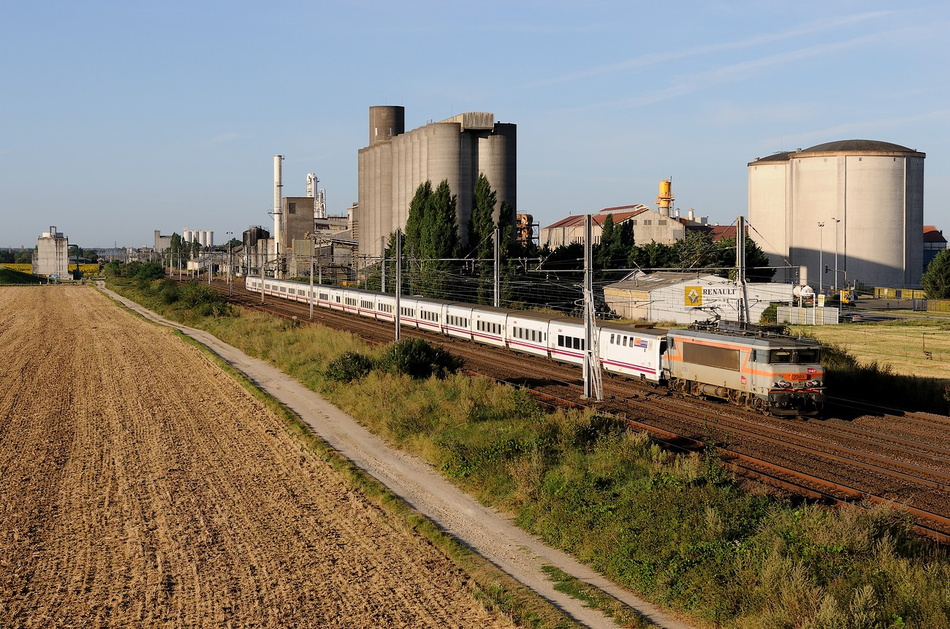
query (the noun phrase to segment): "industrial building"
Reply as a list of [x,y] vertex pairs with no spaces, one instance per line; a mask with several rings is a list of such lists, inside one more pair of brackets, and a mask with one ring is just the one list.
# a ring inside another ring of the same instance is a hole
[[58,278],[66,278],[69,274],[69,268],[68,239],[54,226],[50,226],[49,231],[44,233],[37,239],[37,246],[32,258],[32,274]]
[[358,207],[352,233],[359,243],[359,256],[366,258],[380,256],[391,233],[405,227],[411,201],[419,185],[430,181],[434,189],[445,179],[457,199],[456,209],[460,240],[464,246],[468,241],[468,227],[472,209],[475,180],[484,173],[497,197],[496,222],[501,203],[508,202],[516,211],[516,124],[495,122],[493,112],[467,112],[405,133],[405,109],[400,106],[374,106],[369,109],[369,145],[358,152]]
[[779,153],[748,163],[748,187],[750,235],[768,256],[772,265],[777,267],[776,280],[809,285],[819,292],[856,284],[867,286],[913,287],[919,285],[923,266],[923,219],[924,153],[891,143],[868,140],[844,140],[817,145],[807,149]]
[[934,258],[942,251],[947,248],[948,243],[941,230],[934,226],[924,226],[923,235],[923,269],[925,271]]
[[[633,230],[634,244],[643,245],[653,242],[668,245],[685,238],[688,229],[707,229],[708,220],[704,217],[697,220],[691,208],[686,217],[679,217],[679,210],[673,210],[672,180],[662,180],[659,185],[656,211],[643,204],[637,204],[605,208],[592,215],[592,244],[600,244],[603,225],[608,215],[612,218],[614,225],[630,224]],[[569,216],[541,229],[540,236],[540,245],[552,249],[584,241],[586,214]]]
[[[718,316],[723,320],[739,321],[742,290],[733,280],[705,273],[661,271],[647,274],[638,270],[623,280],[604,287],[604,298],[607,305],[621,318],[637,321],[660,322],[670,322],[682,324],[708,320]],[[773,283],[746,283],[744,298],[748,304],[749,322],[758,323],[764,310],[772,303],[790,304],[793,300],[793,285]]]
[[187,227],[184,227],[182,233],[182,242],[190,244],[197,241],[200,247],[205,248],[210,248],[214,246],[214,232],[210,230],[193,230]]

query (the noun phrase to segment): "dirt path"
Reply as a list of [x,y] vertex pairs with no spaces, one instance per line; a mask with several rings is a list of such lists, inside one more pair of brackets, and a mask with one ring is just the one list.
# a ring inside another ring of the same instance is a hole
[[506,627],[508,621],[488,613],[471,596],[462,574],[434,548],[388,521],[385,514],[349,489],[326,462],[300,448],[276,417],[195,349],[180,342],[170,331],[150,324],[116,307],[102,293],[82,287],[0,288],[0,604],[0,627],[132,626],[168,627]]
[[686,629],[690,626],[671,617],[654,606],[618,586],[566,554],[547,546],[511,523],[509,518],[482,505],[453,486],[421,460],[390,448],[380,439],[367,431],[352,418],[270,365],[249,356],[205,332],[170,322],[109,291],[110,296],[150,318],[172,326],[202,343],[255,381],[257,385],[295,411],[324,440],[411,505],[525,585],[552,601],[576,619],[588,626],[609,628],[616,626],[609,618],[556,590],[541,568],[545,565],[552,565],[609,593],[638,611],[659,626],[671,629]]

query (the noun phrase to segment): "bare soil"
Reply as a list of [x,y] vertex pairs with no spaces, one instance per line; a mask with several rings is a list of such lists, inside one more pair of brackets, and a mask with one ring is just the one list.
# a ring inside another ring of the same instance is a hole
[[466,575],[421,537],[413,534],[342,481],[329,464],[297,443],[277,417],[196,349],[180,341],[170,330],[152,325],[116,307],[96,290],[74,287],[0,288],[0,627],[142,626],[171,627],[505,627],[511,623],[485,610],[473,596]]

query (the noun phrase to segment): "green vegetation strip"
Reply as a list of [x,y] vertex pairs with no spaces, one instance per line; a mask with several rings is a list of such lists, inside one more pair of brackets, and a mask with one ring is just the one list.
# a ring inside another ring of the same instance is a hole
[[[915,538],[907,513],[890,508],[831,510],[811,505],[792,504],[742,491],[712,456],[674,455],[616,421],[588,412],[545,412],[521,391],[448,372],[426,378],[413,378],[393,368],[390,348],[369,348],[352,336],[314,326],[295,327],[274,318],[254,313],[200,318],[177,303],[165,304],[158,294],[160,282],[150,290],[125,293],[172,318],[186,319],[245,352],[268,361],[319,393],[392,443],[425,458],[451,480],[484,503],[512,514],[519,526],[581,559],[603,574],[654,601],[709,624],[734,627],[950,627],[950,558],[945,550]],[[341,375],[329,367],[347,352],[364,357],[371,368]]]

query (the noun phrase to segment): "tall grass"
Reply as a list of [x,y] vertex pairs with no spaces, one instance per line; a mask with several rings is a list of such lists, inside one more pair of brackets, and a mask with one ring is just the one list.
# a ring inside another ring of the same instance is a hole
[[374,369],[361,379],[345,383],[325,378],[326,367],[346,352],[356,352],[377,360],[386,348],[368,348],[350,335],[310,326],[292,327],[264,315],[244,314],[238,317],[206,319],[202,325],[222,339],[271,362],[326,397],[393,444],[419,454],[484,503],[511,513],[520,526],[580,558],[611,578],[653,600],[719,627],[950,627],[950,558],[945,550],[914,538],[908,514],[894,508],[829,510],[818,506],[800,505],[742,491],[712,456],[674,455],[616,421],[590,412],[544,412],[523,391],[459,375],[421,380]]
[[925,376],[915,376],[895,373],[889,364],[880,364],[875,361],[863,364],[839,345],[825,344],[822,350],[822,363],[827,372],[826,385],[833,395],[864,400],[887,406],[894,406],[910,410],[947,414],[950,409],[950,384],[944,379]]

